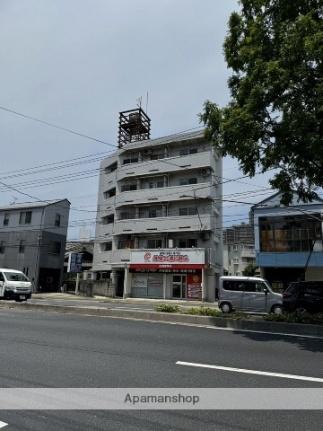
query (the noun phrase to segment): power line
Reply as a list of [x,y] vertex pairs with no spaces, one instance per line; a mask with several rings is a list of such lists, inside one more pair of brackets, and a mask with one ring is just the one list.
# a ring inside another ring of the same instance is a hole
[[59,130],[67,132],[71,134],[91,140],[109,146],[115,147],[117,146],[102,140],[85,134],[74,130],[69,128],[64,127],[38,118],[30,115],[19,112],[3,106],[0,106],[0,110],[19,116],[23,118],[31,120],[42,124]]

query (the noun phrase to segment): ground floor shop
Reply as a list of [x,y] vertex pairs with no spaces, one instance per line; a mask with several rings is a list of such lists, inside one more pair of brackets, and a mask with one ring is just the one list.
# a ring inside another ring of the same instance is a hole
[[184,271],[177,270],[169,272],[161,270],[157,270],[153,272],[147,271],[140,272],[133,269],[129,271],[129,284],[131,288],[129,293],[131,297],[163,298],[202,300],[203,275],[204,271],[202,270],[188,270]]
[[266,267],[261,269],[261,274],[264,278],[268,280],[274,289],[278,291],[284,291],[288,286],[291,282],[302,281],[323,281],[323,267],[320,268],[316,267],[315,268],[311,267],[306,268],[284,267],[276,268],[278,267]]
[[128,297],[139,298],[164,299],[206,301],[215,301],[217,288],[220,276],[220,268],[217,272],[212,265],[206,261],[206,249],[191,249],[135,250],[131,251],[129,261],[125,263],[113,263],[107,272],[96,273],[95,279],[98,281],[104,277],[109,279],[109,285],[114,292],[114,296],[126,298]]

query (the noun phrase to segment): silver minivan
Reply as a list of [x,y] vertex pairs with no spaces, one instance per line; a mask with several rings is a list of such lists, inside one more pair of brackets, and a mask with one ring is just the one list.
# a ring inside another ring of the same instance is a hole
[[218,306],[224,313],[228,313],[234,310],[240,310],[253,312],[266,313],[272,312],[276,314],[282,314],[282,295],[274,292],[267,281],[259,277],[233,276],[223,276],[220,278],[219,297]]

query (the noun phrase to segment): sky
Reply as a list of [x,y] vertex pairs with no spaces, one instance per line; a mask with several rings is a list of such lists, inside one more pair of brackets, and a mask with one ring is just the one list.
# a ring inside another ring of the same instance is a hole
[[[69,239],[77,239],[81,230],[93,233],[97,200],[99,159],[113,150],[117,142],[118,112],[136,107],[137,99],[142,96],[144,108],[148,91],[148,114],[152,120],[152,139],[200,126],[198,116],[207,98],[223,106],[230,100],[227,82],[230,72],[226,66],[222,46],[227,30],[227,23],[231,12],[239,8],[236,0],[122,0],[1,0],[0,5],[0,56],[1,60],[0,79],[0,140],[1,146],[0,181],[17,190],[0,185],[0,205],[42,199],[68,198],[71,204]],[[244,179],[240,182],[228,182],[224,187],[224,199],[251,202],[258,202],[272,193],[268,188],[268,176],[260,175],[252,179]],[[247,221],[249,206],[233,202],[224,202],[224,226]],[[97,139],[103,143],[62,131],[14,114],[3,109],[11,110],[71,129]],[[236,161],[226,157],[224,161],[223,178],[228,179],[243,176]],[[75,165],[62,168],[62,161],[90,156],[94,156],[77,160]],[[26,171],[37,166],[44,167]],[[246,195],[235,195],[242,192]]]

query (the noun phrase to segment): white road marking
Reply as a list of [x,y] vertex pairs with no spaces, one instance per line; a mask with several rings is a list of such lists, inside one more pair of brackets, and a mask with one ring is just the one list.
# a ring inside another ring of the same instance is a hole
[[237,368],[222,366],[206,364],[188,362],[178,361],[177,360],[176,365],[203,368],[227,371],[240,373],[257,375],[274,377],[290,379],[315,382],[323,383],[323,378],[313,377],[298,375],[289,374],[263,371],[246,369],[241,368]]
[[9,424],[1,421],[0,422],[0,428],[2,428],[8,425]]

